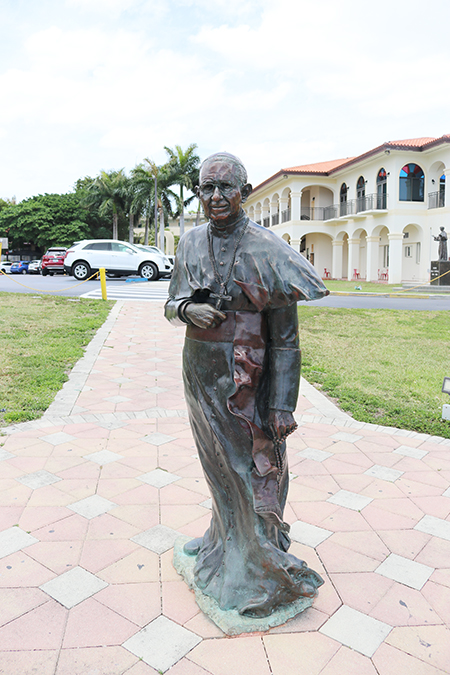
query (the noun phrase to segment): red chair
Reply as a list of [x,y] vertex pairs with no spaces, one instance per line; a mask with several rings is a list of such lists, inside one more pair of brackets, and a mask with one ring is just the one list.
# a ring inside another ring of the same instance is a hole
[[353,279],[355,280],[360,279],[360,275],[358,271],[356,270],[358,269],[354,269]]
[[326,279],[331,279],[331,273],[326,269],[328,268],[324,268],[324,274],[323,278]]

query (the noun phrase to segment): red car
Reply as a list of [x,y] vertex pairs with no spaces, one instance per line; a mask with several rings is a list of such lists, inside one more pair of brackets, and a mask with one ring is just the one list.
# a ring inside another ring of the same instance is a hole
[[41,265],[41,273],[43,276],[50,275],[57,273],[64,273],[64,261],[67,251],[66,247],[50,247],[42,258]]

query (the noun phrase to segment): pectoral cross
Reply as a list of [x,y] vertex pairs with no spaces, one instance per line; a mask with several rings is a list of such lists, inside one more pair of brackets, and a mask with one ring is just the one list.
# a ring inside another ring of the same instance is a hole
[[215,305],[216,309],[220,310],[221,308],[222,303],[224,300],[228,301],[232,301],[232,296],[225,294],[227,293],[227,289],[225,284],[222,284],[220,288],[220,293],[212,293],[209,295],[213,298],[216,298],[216,303]]

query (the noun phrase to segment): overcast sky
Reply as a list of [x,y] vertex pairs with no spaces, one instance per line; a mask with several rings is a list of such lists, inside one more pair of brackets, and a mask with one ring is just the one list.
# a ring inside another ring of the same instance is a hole
[[450,133],[450,78],[449,0],[393,0],[389,2],[345,0],[0,0],[0,197],[23,199],[38,193],[70,191],[77,178],[112,169],[130,169],[147,156],[162,164],[166,158],[163,146],[198,144],[201,158],[222,149],[242,157],[254,186],[283,167],[357,155],[386,141]]

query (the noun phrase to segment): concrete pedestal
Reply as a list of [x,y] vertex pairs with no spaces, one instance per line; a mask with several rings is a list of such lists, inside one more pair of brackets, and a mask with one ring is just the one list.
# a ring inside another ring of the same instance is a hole
[[431,266],[430,283],[433,285],[446,286],[450,286],[450,261],[432,261]]
[[196,561],[196,556],[185,555],[183,548],[185,544],[192,537],[182,536],[176,540],[174,547],[173,565],[177,571],[184,579],[190,588],[194,591],[197,604],[202,611],[227,635],[234,636],[244,633],[263,632],[282,624],[295,617],[313,604],[314,598],[300,598],[293,602],[280,608],[268,617],[258,618],[243,616],[239,614],[237,610],[222,610],[214,599],[204,594],[195,584],[193,571]]

